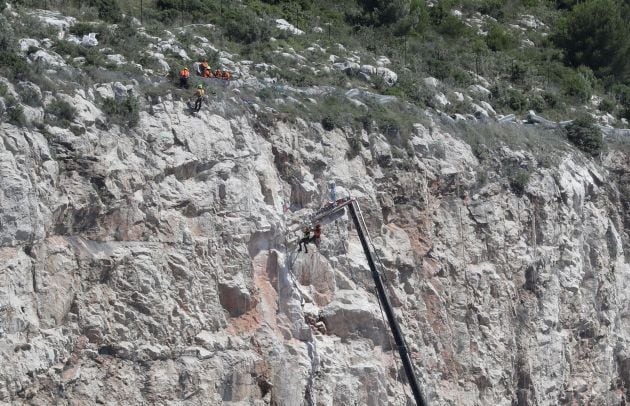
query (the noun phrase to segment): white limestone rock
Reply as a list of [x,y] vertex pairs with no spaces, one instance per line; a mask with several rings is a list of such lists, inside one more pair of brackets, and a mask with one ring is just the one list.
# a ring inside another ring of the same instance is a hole
[[301,35],[306,34],[301,30],[297,28],[284,19],[277,19],[275,20],[276,24],[276,28],[277,28],[281,30],[286,31],[294,35]]
[[489,97],[491,94],[490,90],[480,85],[472,85],[468,87],[468,91],[471,95],[479,97]]
[[426,85],[431,87],[436,88],[440,85],[440,81],[437,79],[433,77],[426,77],[428,78],[424,78],[423,81],[425,84]]
[[31,47],[36,48],[40,47],[40,43],[38,40],[30,38],[24,38],[19,40],[19,48],[21,53],[26,53]]
[[62,68],[67,66],[63,58],[56,53],[50,50],[46,51],[40,49],[33,54],[29,56],[32,61],[41,65],[48,68]]

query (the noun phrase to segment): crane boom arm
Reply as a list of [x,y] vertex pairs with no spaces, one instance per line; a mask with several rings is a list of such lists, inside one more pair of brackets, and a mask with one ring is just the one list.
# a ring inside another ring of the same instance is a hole
[[408,382],[411,388],[417,406],[427,406],[426,402],[416,378],[412,362],[401,330],[386,292],[382,278],[376,267],[373,254],[368,243],[368,231],[360,211],[360,207],[355,198],[346,198],[338,200],[323,208],[315,214],[311,220],[313,223],[328,222],[342,215],[347,206],[356,229],[374,281],[379,299],[382,304],[404,368]]

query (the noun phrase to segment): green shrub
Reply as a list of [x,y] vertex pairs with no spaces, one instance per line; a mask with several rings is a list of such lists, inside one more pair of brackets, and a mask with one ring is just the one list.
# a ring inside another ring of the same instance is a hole
[[510,80],[514,82],[521,83],[523,82],[526,77],[527,72],[527,68],[523,63],[519,62],[516,62],[512,64],[510,71]]
[[269,22],[262,19],[252,12],[248,10],[237,17],[239,18],[232,18],[227,21],[225,29],[226,34],[231,40],[248,44],[256,42],[263,42],[268,41],[271,36],[271,26]]
[[8,87],[4,82],[0,82],[0,97],[4,97],[7,93],[8,91]]
[[102,32],[103,28],[100,24],[98,25],[93,23],[85,22],[78,22],[69,28],[69,32],[79,37],[82,37],[90,33],[95,32],[98,34]]
[[320,82],[310,69],[306,68],[302,68],[298,70],[291,69],[287,67],[280,70],[278,76],[283,79],[290,84],[297,87],[308,87],[316,85],[320,83]]
[[324,100],[314,107],[309,110],[312,119],[319,121],[325,130],[329,131],[335,128],[352,127],[359,128],[363,128],[363,123],[361,117],[364,114],[361,109],[349,102],[347,98],[342,94],[333,94],[324,98]]
[[408,1],[400,0],[359,0],[358,3],[363,9],[363,18],[365,25],[390,25],[399,22],[404,17],[408,15],[410,10]]
[[587,77],[580,72],[570,71],[564,78],[562,83],[564,92],[568,95],[574,97],[581,102],[585,102],[589,100],[591,96],[592,92],[591,84]]
[[72,58],[79,57],[85,57],[85,66],[101,66],[105,64],[105,56],[94,47],[87,48],[71,42],[63,40],[59,40],[54,43],[53,48],[54,51],[61,55],[68,55]]
[[370,107],[370,114],[364,122],[369,122],[369,118],[375,121],[379,131],[385,136],[391,145],[401,148],[405,148],[411,136],[413,125],[417,119],[414,113],[406,111],[402,104],[397,103],[384,106],[376,105]]
[[[518,126],[487,122],[483,123],[464,121],[458,121],[452,125],[452,134],[459,137],[469,144],[473,152],[481,161],[494,162],[496,157],[494,152],[507,145],[512,150],[524,149],[530,151],[538,161],[556,161],[556,156],[564,155],[569,149],[563,137],[559,136],[555,130],[546,130],[532,126]],[[507,172],[507,176],[514,174],[517,167]]]
[[511,190],[518,196],[522,196],[526,189],[528,183],[530,179],[530,174],[525,170],[520,169],[513,172],[509,177],[509,182]]
[[533,8],[538,6],[539,4],[539,0],[522,0],[523,6],[530,8]]
[[18,86],[20,96],[22,103],[32,107],[36,107],[41,105],[41,94],[33,87],[28,85],[28,82],[21,82]]
[[468,30],[468,28],[463,21],[458,17],[450,14],[443,18],[437,28],[437,31],[444,35],[455,38],[463,36]]
[[544,100],[547,106],[552,109],[555,108],[560,105],[561,101],[560,102],[560,97],[555,93],[545,91],[547,92],[543,92],[542,97]]
[[426,60],[428,73],[432,76],[442,81],[452,76],[453,69],[453,65],[451,61],[435,58],[430,58]]
[[566,61],[572,66],[577,67],[583,65],[590,67],[601,77],[610,76],[625,81],[630,73],[630,67],[627,62],[630,57],[630,34],[627,23],[630,13],[629,9],[623,1],[611,0],[592,0],[576,4],[556,25],[556,32],[553,36],[555,43],[566,52]]
[[401,75],[397,84],[403,93],[405,99],[417,105],[422,107],[426,106],[428,102],[432,96],[432,92],[428,89],[424,83],[420,82],[416,79],[406,75]]
[[630,86],[618,84],[614,86],[613,85],[612,91],[615,95],[616,100],[623,106],[630,106]]
[[478,11],[482,14],[489,15],[495,18],[499,18],[503,17],[504,11],[503,13],[503,8],[507,2],[506,0],[481,0],[483,1],[473,3],[476,5],[476,11]]
[[518,111],[523,111],[527,109],[528,105],[526,96],[518,89],[508,89],[506,93],[507,97],[507,103],[509,107],[513,110]]
[[25,118],[23,112],[23,108],[15,97],[9,96],[5,99],[6,115],[7,121],[15,125],[25,125]]
[[116,23],[122,20],[122,11],[119,2],[116,0],[89,0],[88,5],[92,6],[97,8],[99,18],[107,22]]
[[27,78],[30,74],[32,69],[30,65],[20,56],[16,53],[11,51],[7,52],[0,52],[0,73],[2,73],[6,76],[10,78],[14,78],[19,80],[23,80]]
[[594,125],[594,120],[589,115],[584,115],[577,118],[565,128],[565,133],[569,141],[581,150],[593,156],[598,156],[603,148],[604,144],[601,130]]
[[455,84],[459,86],[468,86],[474,83],[473,79],[470,73],[460,68],[457,68],[453,70],[452,74],[452,78]]
[[338,117],[330,114],[326,114],[321,120],[321,124],[323,128],[327,131],[331,131],[335,128],[341,125],[338,121]]
[[402,132],[401,124],[396,118],[386,112],[377,122],[379,130],[392,144],[398,145],[402,145],[401,139],[402,137],[401,130]]
[[139,104],[137,98],[133,96],[120,99],[108,98],[104,100],[103,110],[115,123],[129,127],[133,127],[137,125],[139,121]]
[[460,37],[468,31],[469,29],[459,17],[455,16],[451,13],[454,3],[452,0],[439,0],[434,6],[430,8],[429,13],[431,21],[438,33],[454,38]]
[[534,94],[529,98],[528,103],[528,109],[533,110],[537,112],[542,112],[547,109],[547,105],[544,98],[539,94]]
[[612,100],[607,98],[603,98],[599,104],[598,109],[603,112],[609,113],[613,113],[615,109],[615,102]]
[[613,91],[616,99],[620,105],[619,116],[623,118],[630,119],[630,87],[625,85],[617,85],[613,87]]
[[516,41],[512,34],[508,31],[502,26],[498,24],[492,24],[489,28],[488,33],[485,39],[487,44],[488,48],[494,51],[503,51],[511,49],[515,46]]
[[425,31],[430,24],[429,17],[429,10],[425,0],[411,0],[410,11],[404,23],[409,25],[409,29],[407,33],[415,34],[419,34]]
[[59,100],[57,99],[52,102],[46,106],[45,111],[46,117],[54,123],[57,124],[67,125],[75,119],[77,111],[75,107],[71,104],[64,100]]
[[16,40],[14,32],[12,26],[9,22],[4,16],[0,15],[0,53],[14,51],[16,46]]

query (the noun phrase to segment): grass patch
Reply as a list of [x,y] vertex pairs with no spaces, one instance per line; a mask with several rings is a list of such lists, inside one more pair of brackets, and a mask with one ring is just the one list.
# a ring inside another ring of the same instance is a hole
[[492,161],[495,155],[495,151],[505,145],[514,151],[523,150],[531,152],[540,166],[550,167],[559,163],[560,156],[569,149],[561,133],[557,130],[547,130],[539,127],[496,123],[479,123],[459,121],[448,126],[453,134],[470,145],[473,153],[481,162]]

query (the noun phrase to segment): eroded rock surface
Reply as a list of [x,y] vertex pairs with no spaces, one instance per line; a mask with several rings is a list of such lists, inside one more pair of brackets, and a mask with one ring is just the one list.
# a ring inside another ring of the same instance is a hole
[[1,124],[0,137],[0,400],[5,403],[51,404],[404,405],[410,401],[356,233],[346,216],[325,227],[320,247],[310,246],[309,254],[295,252],[301,223],[327,199],[330,180],[359,200],[423,387],[432,405],[492,405],[624,404],[630,376],[628,303],[630,272],[625,251],[628,241],[628,157],[612,151],[599,166],[576,153],[564,152],[557,167],[542,167],[527,152],[498,149],[493,159],[533,168],[530,181],[521,197],[513,192],[506,178],[482,165],[469,146],[434,123],[417,126],[406,158],[380,134],[366,134],[359,153],[349,160],[347,135],[299,120],[262,126],[253,112],[229,119],[204,111],[196,116],[184,115],[185,104],[167,97],[142,114],[137,129],[105,128],[93,98],[113,87],[101,86],[74,97],[84,134],[51,127],[45,133]]

